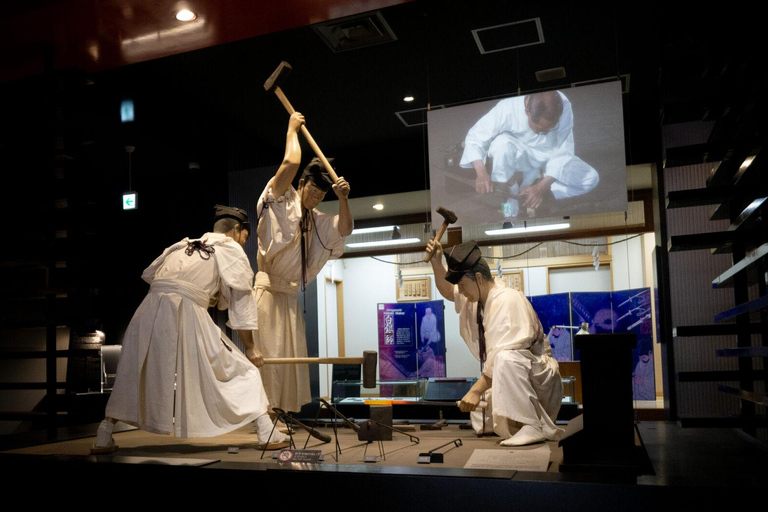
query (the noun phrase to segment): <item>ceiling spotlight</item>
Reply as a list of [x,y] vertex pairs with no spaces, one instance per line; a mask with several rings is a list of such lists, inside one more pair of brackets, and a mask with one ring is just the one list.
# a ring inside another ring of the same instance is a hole
[[379,203],[373,205],[373,209],[378,210],[383,210],[384,206],[383,204]]
[[403,99],[404,102],[410,102],[414,101],[415,98],[413,96],[407,95],[409,96],[405,96]]
[[185,9],[181,9],[175,13],[175,18],[179,21],[187,22],[189,21],[193,21],[197,18],[197,14],[191,10]]

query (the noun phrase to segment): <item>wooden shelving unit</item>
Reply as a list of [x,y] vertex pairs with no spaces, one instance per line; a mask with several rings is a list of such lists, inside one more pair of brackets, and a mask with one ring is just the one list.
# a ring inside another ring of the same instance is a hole
[[[709,205],[716,206],[709,220],[730,219],[728,230],[705,233],[670,236],[668,246],[669,252],[691,250],[710,249],[713,254],[731,253],[733,265],[712,281],[712,289],[733,289],[734,306],[716,314],[711,325],[677,325],[673,330],[674,340],[688,337],[735,336],[735,347],[714,350],[715,358],[736,358],[738,362],[736,370],[685,371],[676,373],[677,382],[716,382],[718,391],[740,401],[741,414],[737,417],[719,418],[689,418],[682,421],[683,426],[738,427],[753,435],[756,429],[767,425],[765,413],[759,413],[757,408],[766,406],[765,388],[768,383],[768,320],[768,296],[765,291],[768,267],[768,235],[764,219],[768,209],[768,180],[765,176],[768,157],[757,146],[741,163],[731,160],[717,166],[707,180],[707,187],[670,193],[667,198],[667,209]],[[763,360],[760,364],[754,364],[755,357]]]

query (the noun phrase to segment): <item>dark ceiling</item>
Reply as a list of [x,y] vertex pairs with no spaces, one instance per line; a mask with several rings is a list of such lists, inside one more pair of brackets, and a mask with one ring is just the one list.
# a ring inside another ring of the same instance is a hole
[[[45,71],[74,68],[84,70],[100,89],[100,104],[116,118],[119,100],[128,96],[136,102],[137,120],[133,129],[121,132],[122,142],[137,146],[137,163],[145,146],[156,146],[154,153],[163,152],[168,169],[196,162],[226,170],[274,165],[281,159],[287,114],[275,97],[263,90],[263,84],[281,61],[289,61],[294,70],[283,88],[291,103],[306,115],[309,130],[327,155],[335,157],[339,170],[353,185],[354,197],[428,189],[426,125],[406,126],[396,112],[455,105],[545,89],[572,87],[592,81],[623,79],[627,164],[658,162],[662,103],[672,101],[668,114],[682,120],[710,115],[714,95],[724,109],[721,91],[691,90],[695,77],[718,72],[711,64],[722,65],[735,58],[744,64],[752,47],[732,56],[720,43],[734,41],[728,18],[631,9],[617,2],[519,2],[499,0],[329,1],[186,1],[203,15],[187,27],[167,20],[179,1],[57,1],[1,2],[2,79],[16,81]],[[352,42],[366,34],[366,20],[352,22],[348,16],[362,13],[388,26],[395,40],[335,53],[321,37],[319,24],[331,19]],[[481,55],[472,30],[537,19],[540,25],[541,43],[526,45],[532,22],[520,24],[500,36],[514,38],[521,47]],[[563,67],[565,78],[539,82],[535,72]],[[674,98],[676,87],[683,82],[687,88]],[[416,97],[413,103],[402,102],[406,93]]]

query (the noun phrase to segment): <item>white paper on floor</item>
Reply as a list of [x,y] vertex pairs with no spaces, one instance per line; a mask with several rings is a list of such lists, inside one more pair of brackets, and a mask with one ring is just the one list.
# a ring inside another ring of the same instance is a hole
[[464,467],[466,469],[491,469],[546,472],[549,464],[551,451],[548,445],[545,444],[535,448],[480,449],[475,449]]

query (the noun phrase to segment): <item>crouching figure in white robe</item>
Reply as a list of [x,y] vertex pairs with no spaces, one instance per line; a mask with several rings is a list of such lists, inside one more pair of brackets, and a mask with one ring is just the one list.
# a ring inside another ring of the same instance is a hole
[[[99,427],[92,453],[108,453],[116,449],[112,434],[114,424],[119,420],[153,433],[168,434],[172,432],[177,437],[209,437],[227,433],[256,420],[260,445],[273,449],[288,446],[287,437],[274,430],[267,413],[268,403],[258,368],[263,364],[263,357],[254,346],[252,334],[258,327],[256,304],[251,289],[253,274],[243,248],[250,230],[245,212],[237,208],[217,206],[213,233],[207,233],[198,239],[185,239],[167,248],[141,275],[150,285],[150,291],[135,313],[126,331],[114,386],[106,410],[106,417]],[[229,309],[229,326],[237,331],[246,349],[246,356],[232,343],[211,318],[207,310],[215,303],[219,309]]]
[[444,298],[454,302],[459,315],[460,333],[472,353],[481,363],[482,375],[458,404],[462,412],[472,412],[473,425],[478,432],[483,431],[489,410],[494,432],[505,439],[500,443],[505,446],[521,446],[549,440],[558,440],[564,431],[554,424],[561,405],[563,389],[557,361],[552,356],[550,347],[535,311],[522,293],[493,280],[490,270],[475,242],[471,241],[451,247],[446,255],[448,271],[441,262],[442,248],[439,243],[430,242],[427,251],[437,251],[431,261],[438,290]]
[[[345,237],[352,232],[353,222],[348,202],[350,186],[341,176],[335,184],[318,159],[312,160],[301,174],[297,191],[292,185],[301,161],[301,151],[297,133],[304,121],[303,116],[297,112],[291,116],[287,133],[284,160],[261,194],[257,207],[258,220],[258,270],[254,291],[258,305],[260,328],[255,334],[255,346],[268,358],[308,357],[304,320],[297,293],[315,278],[329,259],[336,259],[343,254]],[[277,407],[287,411],[300,411],[303,404],[311,402],[308,364],[300,365],[266,365],[260,369],[271,408]],[[332,187],[339,200],[339,215],[328,215],[315,210]]]

